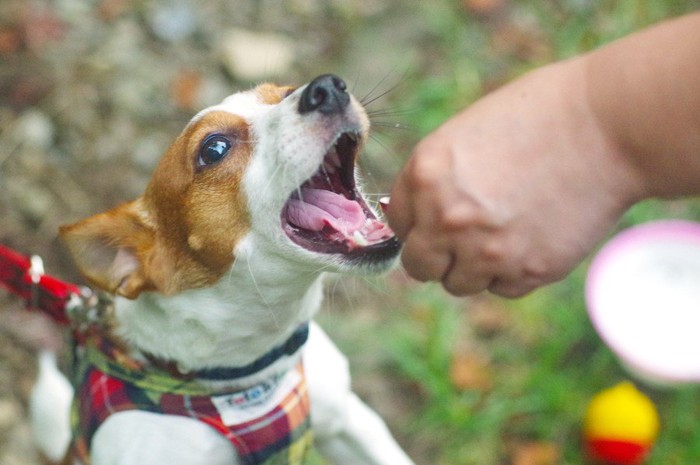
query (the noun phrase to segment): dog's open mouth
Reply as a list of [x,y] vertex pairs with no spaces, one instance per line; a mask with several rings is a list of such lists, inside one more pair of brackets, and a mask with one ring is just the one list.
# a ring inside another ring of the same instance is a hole
[[378,252],[398,252],[399,242],[390,228],[376,217],[356,187],[354,169],[359,143],[359,134],[343,132],[325,155],[323,162],[316,173],[291,194],[282,211],[282,225],[289,238],[298,245],[308,250],[321,253],[336,253],[352,255],[373,251]]

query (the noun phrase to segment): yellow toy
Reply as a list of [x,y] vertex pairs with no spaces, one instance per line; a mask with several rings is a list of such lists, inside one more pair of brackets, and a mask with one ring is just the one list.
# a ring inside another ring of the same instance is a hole
[[584,438],[587,449],[592,458],[606,464],[615,465],[636,465],[641,464],[653,445],[659,430],[659,421],[657,411],[651,400],[637,389],[631,382],[623,382],[597,394],[591,401],[584,417],[583,430]]

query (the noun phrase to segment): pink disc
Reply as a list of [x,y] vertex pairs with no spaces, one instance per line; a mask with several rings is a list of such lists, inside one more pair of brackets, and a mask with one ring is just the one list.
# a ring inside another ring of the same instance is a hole
[[586,285],[586,300],[591,321],[602,339],[631,370],[643,377],[662,382],[683,382],[700,381],[700,224],[688,221],[659,221],[636,226],[619,234],[606,244],[595,257],[589,270]]

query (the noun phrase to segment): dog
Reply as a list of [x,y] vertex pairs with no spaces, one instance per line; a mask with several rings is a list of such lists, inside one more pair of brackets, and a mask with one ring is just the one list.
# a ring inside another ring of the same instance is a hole
[[329,462],[340,465],[409,465],[413,462],[395,441],[382,420],[351,391],[348,362],[313,319],[321,304],[323,274],[331,272],[365,275],[387,271],[396,263],[401,243],[362,194],[355,172],[355,162],[367,139],[370,125],[366,112],[341,78],[327,73],[298,88],[266,84],[232,95],[195,115],[161,158],[142,197],[60,229],[60,236],[85,279],[94,287],[115,297],[113,309],[80,330],[75,345],[73,435],[69,448],[64,439],[40,438],[42,450],[69,450],[65,463],[91,463],[95,465],[208,465],[301,464],[311,443]]

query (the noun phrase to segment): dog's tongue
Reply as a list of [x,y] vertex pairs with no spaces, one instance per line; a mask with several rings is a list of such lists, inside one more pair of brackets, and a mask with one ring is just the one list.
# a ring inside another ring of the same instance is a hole
[[363,227],[366,217],[360,205],[356,202],[347,199],[342,195],[326,190],[321,189],[301,188],[300,198],[293,198],[289,200],[287,208],[288,219],[293,224],[298,227],[312,231],[320,231],[327,225],[349,236]]

